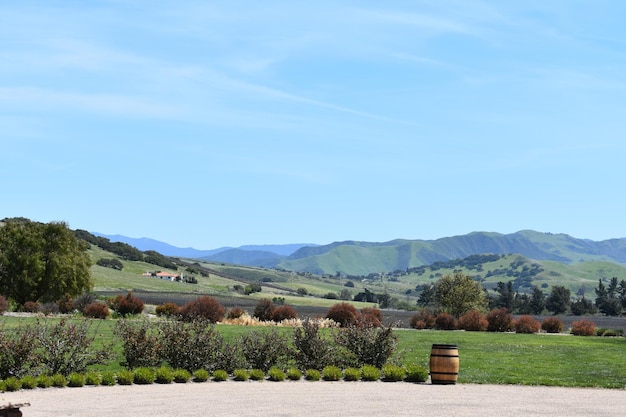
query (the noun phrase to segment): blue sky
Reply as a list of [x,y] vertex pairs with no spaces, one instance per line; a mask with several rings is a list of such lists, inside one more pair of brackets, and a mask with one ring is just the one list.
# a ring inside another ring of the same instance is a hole
[[158,239],[177,246],[205,249],[248,244],[325,243],[344,240],[432,239],[478,231],[508,233],[528,229],[600,240],[626,236],[624,176],[626,117],[626,1],[476,1],[472,0],[300,2],[252,1],[22,1],[0,5],[0,218],[20,216],[43,222],[65,220],[73,229]]

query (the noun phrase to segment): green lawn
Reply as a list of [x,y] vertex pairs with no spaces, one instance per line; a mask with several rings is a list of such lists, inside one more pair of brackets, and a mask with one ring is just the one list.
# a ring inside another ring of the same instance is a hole
[[[397,330],[399,357],[402,364],[417,363],[428,366],[431,345],[437,343],[456,344],[459,350],[460,362],[459,383],[539,385],[581,387],[626,388],[626,338],[587,337],[539,334],[533,335],[478,332]],[[115,320],[94,321],[92,329],[97,335],[96,344],[114,340],[113,331]],[[218,325],[218,329],[227,341],[233,341],[240,335],[250,331],[268,329],[261,327]],[[32,323],[32,318],[3,317],[0,321],[0,329],[7,331],[21,323]],[[103,368],[116,371],[120,369],[121,355]],[[289,328],[278,328],[290,337],[293,330]],[[116,352],[122,351],[117,343]]]

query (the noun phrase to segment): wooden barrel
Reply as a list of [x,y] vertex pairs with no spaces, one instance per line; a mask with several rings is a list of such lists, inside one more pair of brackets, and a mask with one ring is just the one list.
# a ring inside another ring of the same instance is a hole
[[444,344],[433,344],[432,347],[430,357],[430,366],[431,384],[454,384],[456,383],[459,371],[459,359],[458,348],[456,345]]

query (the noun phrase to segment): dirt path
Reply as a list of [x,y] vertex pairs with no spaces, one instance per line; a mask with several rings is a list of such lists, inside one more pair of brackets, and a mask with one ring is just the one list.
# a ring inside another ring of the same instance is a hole
[[68,388],[51,388],[0,394],[1,402],[30,402],[32,406],[21,409],[25,417],[74,416],[86,417],[165,416],[304,416],[308,417],[331,416],[433,416],[530,417],[534,416],[569,417],[613,417],[626,415],[626,390],[620,390],[461,384],[450,386],[421,384],[374,382],[238,382],[231,381],[220,383],[213,382],[163,385]]

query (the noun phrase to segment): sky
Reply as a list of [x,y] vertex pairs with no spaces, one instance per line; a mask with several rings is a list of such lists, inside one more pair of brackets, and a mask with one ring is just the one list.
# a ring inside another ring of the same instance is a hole
[[25,217],[39,222],[64,221],[73,229],[155,239],[180,247],[203,249],[252,244],[327,243],[348,240],[382,242],[394,239],[434,239],[480,231],[507,233],[528,229],[596,240],[626,237],[624,170],[626,151],[626,2],[597,0],[509,1],[468,0],[406,1],[117,1],[21,1],[3,2],[0,6],[0,217]]

